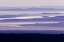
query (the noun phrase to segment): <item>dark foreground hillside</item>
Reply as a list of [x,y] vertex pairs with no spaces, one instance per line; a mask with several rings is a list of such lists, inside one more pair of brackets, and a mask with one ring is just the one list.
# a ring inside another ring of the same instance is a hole
[[44,34],[32,33],[34,34],[30,33],[28,33],[22,34],[24,33],[18,34],[13,34],[15,33],[9,34],[2,34],[1,32],[0,37],[0,42],[64,42],[64,34]]

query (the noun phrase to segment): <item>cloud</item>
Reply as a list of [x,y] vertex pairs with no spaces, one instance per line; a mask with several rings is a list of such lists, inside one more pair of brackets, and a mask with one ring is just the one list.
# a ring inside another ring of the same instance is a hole
[[44,12],[46,13],[41,13],[44,14],[63,14],[61,13],[48,13]]
[[38,23],[34,24],[30,24],[18,25],[21,26],[43,26],[54,27],[64,27],[64,22],[58,22],[60,23],[56,23],[44,24],[40,24]]
[[19,17],[21,15],[0,15],[0,18],[10,18]]
[[[37,22],[50,21],[64,21],[64,16],[60,16],[52,17],[46,17],[42,18],[40,15],[40,19],[38,16],[37,18],[33,17],[35,18],[29,17],[26,19],[21,19],[24,17],[13,18],[9,19],[11,18],[0,20],[0,22]],[[24,18],[26,18],[25,16]]]
[[[15,17],[11,18],[13,17],[9,18],[11,17],[4,18],[0,18],[0,20],[4,20],[8,19],[6,20],[13,19],[28,19],[39,18],[44,18],[41,16],[18,16],[20,17]],[[11,16],[13,16],[12,14]],[[10,15],[9,14],[9,16],[10,16]]]

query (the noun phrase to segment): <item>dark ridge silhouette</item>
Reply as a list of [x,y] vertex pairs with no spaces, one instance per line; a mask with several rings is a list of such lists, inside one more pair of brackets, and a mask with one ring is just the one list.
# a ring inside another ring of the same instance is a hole
[[59,11],[64,10],[64,9],[60,9],[50,8],[30,8],[26,9],[16,8],[9,9],[11,8],[7,9],[6,8],[4,9],[0,9],[0,11]]
[[3,42],[64,42],[64,34],[45,34],[33,33],[23,33],[17,34],[13,33],[5,34],[1,33],[0,36],[0,41]]
[[46,34],[64,34],[64,31],[54,30],[0,30],[0,33],[5,33],[3,34],[8,33],[14,33],[18,34],[23,33],[35,33]]

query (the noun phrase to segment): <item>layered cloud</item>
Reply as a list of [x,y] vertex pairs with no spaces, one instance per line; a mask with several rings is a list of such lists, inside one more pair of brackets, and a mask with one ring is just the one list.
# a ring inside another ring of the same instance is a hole
[[19,17],[21,15],[0,15],[0,18],[10,18]]
[[37,22],[50,21],[64,21],[64,16],[60,16],[52,17],[43,16],[45,17],[41,16],[24,16],[26,17],[21,17],[9,18],[0,18],[0,22]]
[[[0,19],[0,24],[17,24],[17,26],[42,26],[55,27],[64,27],[64,16],[57,16],[53,17],[47,16],[26,16],[14,15],[4,15],[2,16],[1,14]],[[8,18],[8,16],[9,16],[9,17]]]
[[46,23],[48,24],[43,23],[39,24],[41,23],[32,24],[28,24],[20,25],[18,26],[42,26],[53,27],[64,27],[64,22],[54,22],[50,23]]
[[[21,27],[21,26],[36,26],[36,27],[39,26],[40,27],[40,26],[46,26],[46,27],[64,27],[64,14],[60,12],[57,13],[57,12],[46,12],[45,13],[43,12],[41,13],[40,12],[38,14],[36,14],[33,12],[34,14],[31,13],[31,14],[29,12],[28,13],[26,12],[26,14],[23,13],[23,14],[16,14],[16,15],[14,15],[13,14],[11,15],[10,13],[9,15],[0,15],[0,24],[2,24],[2,25],[5,24],[6,25],[7,24],[7,25],[10,25],[12,27],[11,25],[16,25],[16,26],[20,26]],[[37,11],[36,13],[39,12]],[[40,14],[39,14],[40,13]]]

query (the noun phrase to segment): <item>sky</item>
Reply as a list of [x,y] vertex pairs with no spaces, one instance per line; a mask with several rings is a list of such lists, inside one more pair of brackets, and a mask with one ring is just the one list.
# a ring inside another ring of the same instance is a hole
[[[33,11],[23,11],[24,13],[23,13],[20,11],[21,13],[19,14],[19,11],[4,11],[0,13],[0,30],[64,30],[64,12],[63,11],[53,11],[51,12],[51,11],[50,12],[48,11],[47,12],[45,11],[45,12],[41,12],[41,11],[35,11],[33,12]],[[14,13],[18,12],[17,14]],[[37,12],[40,12],[37,14]],[[4,12],[4,14],[2,14]],[[11,12],[11,15],[10,12]],[[56,12],[58,12],[56,13]],[[6,12],[6,13],[5,12]],[[8,13],[7,13],[8,12]],[[35,13],[34,13],[35,12]],[[48,12],[49,12],[49,13]],[[60,13],[59,13],[60,12]],[[27,13],[27,14],[26,13]],[[32,14],[33,13],[33,14]]]
[[0,6],[9,7],[26,7],[30,6],[31,7],[36,6],[34,7],[41,6],[64,6],[64,0],[0,0]]
[[[45,9],[43,10],[41,7],[40,10],[38,8],[37,9],[33,9],[33,8],[27,8],[27,9],[24,9],[22,8],[23,10],[22,11],[14,11],[14,10],[13,11],[9,9],[8,11],[7,9],[4,9],[4,10],[0,10],[0,30],[64,30],[64,10],[62,9],[61,10],[56,10],[54,11],[53,9],[51,10],[49,9],[45,11],[44,11]],[[0,0],[0,7],[1,7],[0,9],[1,9],[2,7],[40,7],[41,6],[43,7],[43,6],[64,6],[64,0]],[[23,10],[25,10],[24,12]],[[7,10],[7,11],[6,10]],[[10,11],[9,10],[10,10]],[[38,10],[38,11],[37,11]]]

